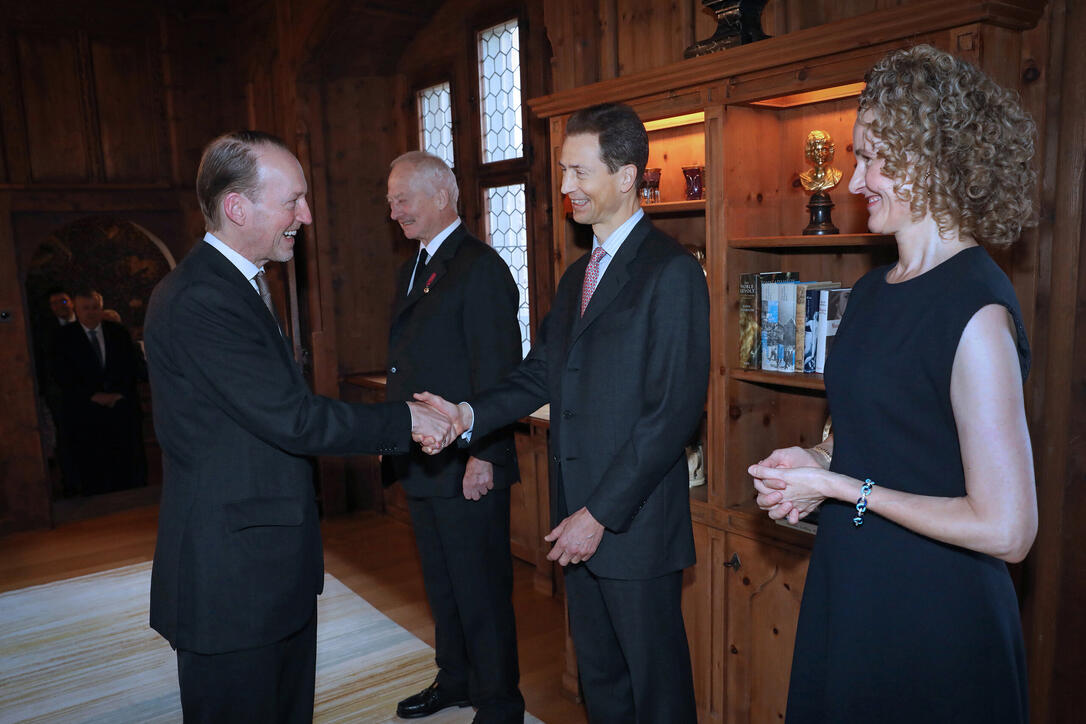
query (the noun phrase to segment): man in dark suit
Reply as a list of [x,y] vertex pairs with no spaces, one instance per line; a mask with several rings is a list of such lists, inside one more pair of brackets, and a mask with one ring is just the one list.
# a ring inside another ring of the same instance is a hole
[[[425,717],[448,706],[473,704],[478,710],[475,722],[523,722],[524,702],[518,687],[519,675],[512,593],[512,563],[510,547],[510,486],[519,478],[512,431],[504,427],[461,448],[451,448],[431,458],[420,451],[390,458],[397,478],[406,492],[422,566],[425,585],[435,623],[437,677],[431,686],[399,703],[396,714],[403,718]],[[511,371],[522,358],[518,320],[519,291],[505,262],[494,249],[469,233],[457,215],[458,190],[455,176],[441,158],[418,150],[393,160],[387,184],[391,218],[401,225],[406,237],[419,242],[419,252],[401,268],[389,338],[387,399],[408,400],[415,391],[430,390],[455,399],[473,396]]]
[[142,442],[140,404],[136,383],[144,372],[128,331],[121,325],[102,318],[102,296],[94,290],[86,289],[75,292],[74,305],[77,323],[64,325],[56,333],[53,360],[53,375],[62,392],[65,445],[70,446],[72,462],[83,494],[96,494],[143,485],[146,481],[146,460]]
[[81,494],[81,486],[78,471],[73,462],[73,442],[64,419],[62,393],[54,375],[58,337],[63,328],[77,322],[72,299],[64,288],[57,286],[47,290],[46,294],[49,312],[40,316],[40,321],[35,327],[33,337],[35,360],[35,367],[39,393],[52,419],[55,441],[55,457],[60,469],[62,496],[67,497]]
[[593,251],[570,266],[559,283],[553,305],[526,360],[500,384],[456,408],[431,394],[418,397],[443,408],[472,438],[529,413],[545,401],[551,403],[550,466],[554,529],[545,538],[555,544],[548,557],[564,566],[570,622],[586,704],[591,722],[694,722],[696,718],[690,661],[680,605],[682,569],[695,562],[684,447],[695,433],[703,413],[709,370],[708,294],[701,266],[684,248],[655,228],[639,207],[638,188],[648,157],[647,133],[635,113],[626,106],[607,104],[578,112],[569,119],[561,155],[562,191],[571,201],[574,220],[594,227]]
[[154,422],[163,453],[164,480],[151,585],[150,623],[177,651],[180,692],[186,722],[311,722],[313,712],[316,641],[316,597],[323,587],[323,562],[310,454],[406,453],[413,437],[440,448],[453,437],[446,420],[417,404],[352,405],[311,393],[282,333],[262,271],[266,262],[291,260],[297,229],[311,222],[302,167],[281,140],[260,132],[242,131],[216,138],[205,150],[198,173],[197,190],[208,234],[154,290],[146,317],[145,340],[152,385]]

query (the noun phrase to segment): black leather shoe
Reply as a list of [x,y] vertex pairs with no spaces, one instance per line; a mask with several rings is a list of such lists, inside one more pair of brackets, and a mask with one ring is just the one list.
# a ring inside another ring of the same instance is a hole
[[471,705],[470,700],[463,694],[454,694],[439,687],[436,681],[422,691],[399,702],[397,706],[397,716],[404,719],[410,719],[426,717],[436,713],[445,708],[456,706],[463,708]]

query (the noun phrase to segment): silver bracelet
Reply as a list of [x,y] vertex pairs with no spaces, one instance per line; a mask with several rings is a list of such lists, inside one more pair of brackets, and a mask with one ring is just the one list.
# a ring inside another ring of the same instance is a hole
[[871,492],[875,484],[870,478],[865,480],[861,490],[861,494],[856,504],[857,515],[853,519],[854,526],[859,527],[863,525],[864,520],[863,516],[867,508],[867,499]]

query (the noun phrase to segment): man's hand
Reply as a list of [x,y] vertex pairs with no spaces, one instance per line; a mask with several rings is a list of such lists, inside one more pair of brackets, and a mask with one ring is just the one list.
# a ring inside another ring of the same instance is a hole
[[493,488],[493,463],[473,457],[469,457],[466,466],[463,481],[463,494],[466,499],[477,501]]
[[560,565],[565,566],[569,563],[578,563],[588,560],[596,551],[601,541],[604,528],[591,514],[586,507],[583,507],[562,521],[545,537],[544,541],[555,542],[547,557],[550,561],[558,561]]
[[450,419],[453,423],[456,437],[461,435],[473,426],[471,408],[463,402],[458,405],[452,403],[442,397],[429,392],[421,392],[413,395],[416,400],[434,408]]
[[100,392],[92,395],[90,401],[101,406],[112,408],[121,400],[124,399],[123,395],[116,393],[108,393]]
[[411,425],[412,439],[420,444],[424,452],[428,454],[434,454],[445,448],[456,437],[452,423],[447,417],[435,408],[428,405],[416,402],[407,402],[411,415]]

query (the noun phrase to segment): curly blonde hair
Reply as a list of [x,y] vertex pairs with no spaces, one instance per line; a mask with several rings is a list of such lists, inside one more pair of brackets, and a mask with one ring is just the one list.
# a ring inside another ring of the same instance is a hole
[[1033,225],[1031,200],[1036,174],[1032,166],[1036,129],[1033,120],[1021,106],[1017,94],[1003,88],[976,67],[929,45],[921,45],[888,54],[866,74],[866,86],[859,99],[859,116],[868,122],[869,130],[880,142],[874,150],[884,160],[883,173],[894,182],[895,192],[909,204],[915,219],[930,211],[942,234],[956,228],[961,236],[996,245],[1014,243],[1023,227]]

